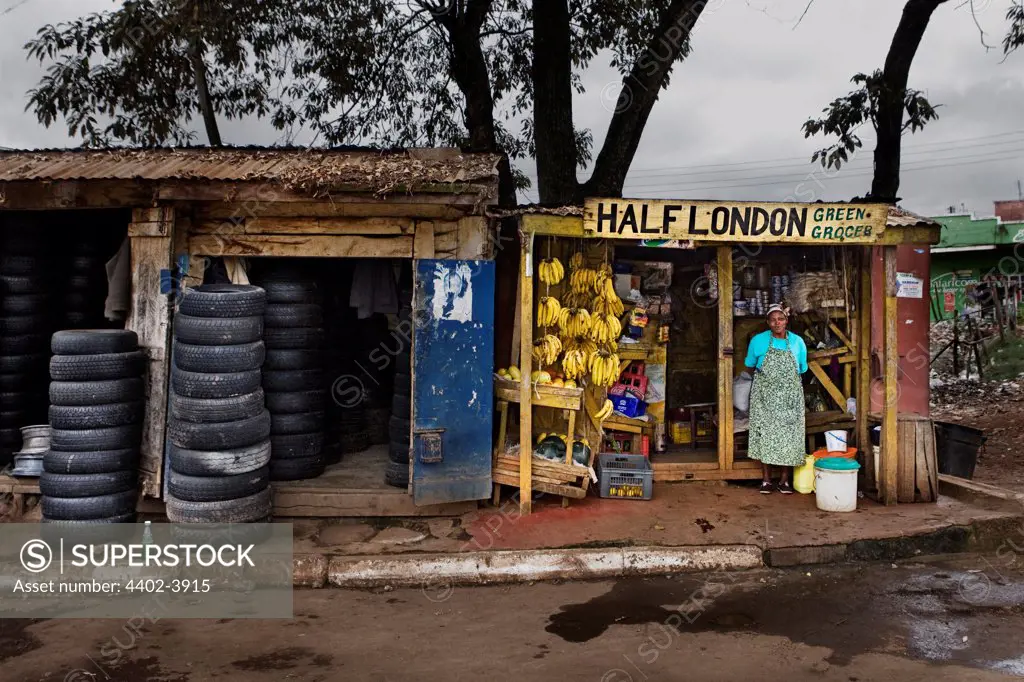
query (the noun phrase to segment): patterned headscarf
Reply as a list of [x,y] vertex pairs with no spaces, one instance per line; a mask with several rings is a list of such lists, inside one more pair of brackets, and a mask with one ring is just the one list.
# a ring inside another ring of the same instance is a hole
[[781,303],[770,304],[766,314],[766,318],[770,316],[774,312],[779,312],[786,316],[787,320],[789,316],[789,309],[784,307]]

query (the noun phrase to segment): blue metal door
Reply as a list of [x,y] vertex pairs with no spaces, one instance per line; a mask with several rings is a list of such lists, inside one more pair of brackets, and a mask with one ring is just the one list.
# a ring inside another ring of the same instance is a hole
[[493,261],[476,261],[421,259],[415,261],[413,369],[413,415],[412,486],[415,505],[424,505],[488,498],[491,491],[491,461],[493,398],[493,354],[495,265]]

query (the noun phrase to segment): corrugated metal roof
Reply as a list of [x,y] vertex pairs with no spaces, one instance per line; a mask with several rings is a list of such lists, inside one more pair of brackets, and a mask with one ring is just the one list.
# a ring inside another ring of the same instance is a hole
[[939,223],[932,219],[912,212],[896,206],[890,206],[888,210],[887,227],[940,227]]
[[179,149],[29,150],[0,151],[0,181],[111,180],[273,182],[292,188],[319,193],[335,189],[362,190],[380,193],[403,191],[427,185],[497,183],[499,155],[462,153],[457,150],[437,149],[391,151],[259,148],[226,148],[222,149]]

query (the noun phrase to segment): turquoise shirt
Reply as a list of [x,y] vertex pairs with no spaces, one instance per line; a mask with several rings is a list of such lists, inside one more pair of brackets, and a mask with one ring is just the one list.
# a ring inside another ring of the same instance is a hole
[[789,349],[795,360],[799,373],[804,374],[807,370],[807,351],[805,343],[801,337],[791,332],[787,332],[787,339],[775,339],[769,329],[752,337],[748,347],[748,351],[745,361],[745,367],[760,369],[770,344],[774,347],[783,350]]

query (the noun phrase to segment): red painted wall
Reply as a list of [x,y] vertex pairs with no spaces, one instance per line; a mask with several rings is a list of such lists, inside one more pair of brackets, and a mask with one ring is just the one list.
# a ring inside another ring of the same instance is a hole
[[994,213],[1005,222],[1012,222],[1024,220],[1024,201],[1020,200],[1008,200],[1006,201],[998,201],[994,202]]
[[[898,349],[899,355],[898,412],[929,416],[929,331],[929,292],[930,270],[929,246],[897,246],[897,271],[911,274],[923,280],[923,294],[921,299],[900,298],[897,303],[898,317]],[[883,362],[884,330],[884,269],[881,247],[875,247],[872,259],[872,378],[871,411],[881,411],[884,400],[884,366]]]

